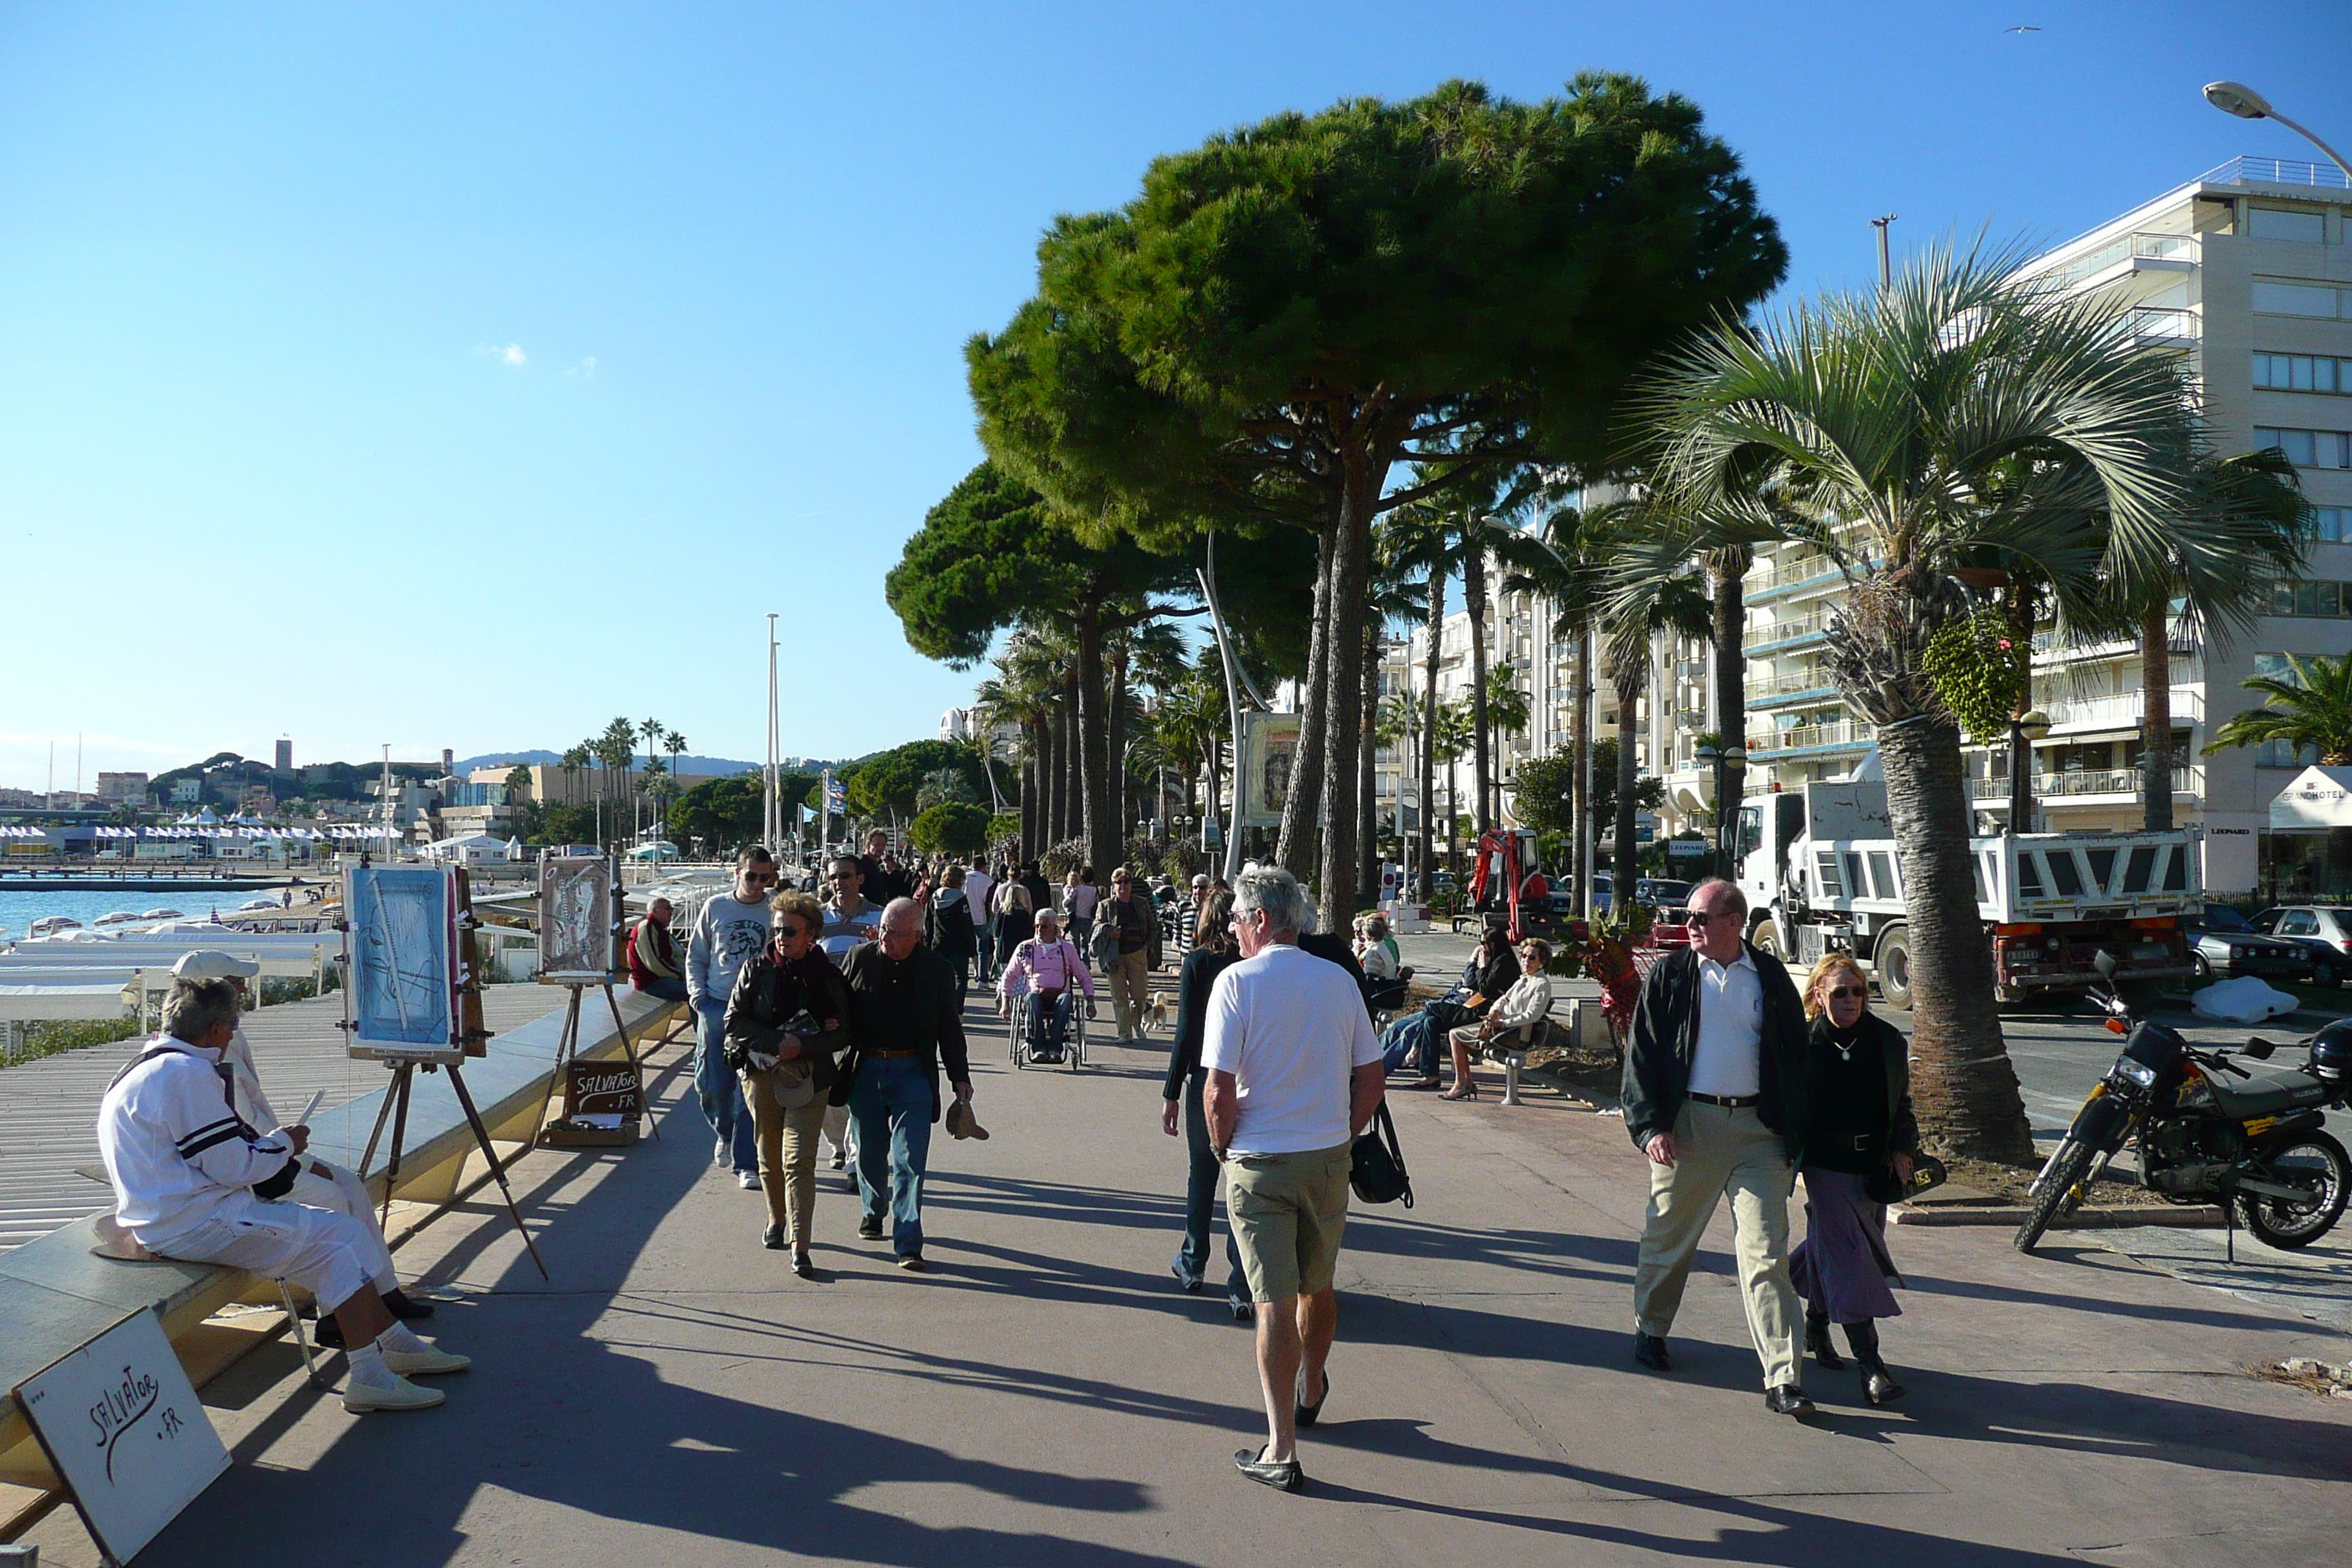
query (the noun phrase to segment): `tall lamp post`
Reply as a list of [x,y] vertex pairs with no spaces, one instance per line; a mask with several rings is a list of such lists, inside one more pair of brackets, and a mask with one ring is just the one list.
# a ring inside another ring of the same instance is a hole
[[2305,127],[2278,112],[2260,93],[2243,84],[2225,80],[2210,83],[2203,89],[2203,95],[2214,107],[2239,118],[2250,120],[2271,119],[2296,132],[2323,153],[2352,182],[2352,163]]
[[2011,794],[2009,806],[2010,831],[2018,835],[2034,831],[2034,798],[2032,780],[2032,743],[2046,736],[2052,725],[2047,714],[2036,708],[2012,719],[2011,739]]

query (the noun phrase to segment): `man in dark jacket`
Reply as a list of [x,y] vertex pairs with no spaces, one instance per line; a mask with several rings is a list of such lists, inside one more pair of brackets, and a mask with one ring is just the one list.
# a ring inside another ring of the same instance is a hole
[[1735,1247],[1751,1337],[1763,1367],[1768,1406],[1779,1414],[1804,1415],[1813,1408],[1798,1384],[1797,1334],[1801,1314],[1788,1269],[1788,1203],[1802,1127],[1806,1022],[1795,986],[1779,961],[1745,942],[1746,900],[1732,882],[1710,879],[1693,890],[1687,902],[1696,943],[1659,962],[1645,982],[1635,1011],[1621,1093],[1628,1133],[1651,1161],[1652,1188],[1635,1279],[1635,1361],[1660,1372],[1672,1368],[1665,1343],[1699,1240],[1724,1195],[1732,1201]]
[[851,996],[853,1045],[849,1065],[833,1090],[833,1104],[846,1104],[856,1125],[858,1185],[864,1203],[860,1237],[879,1239],[886,1207],[893,1218],[892,1237],[900,1268],[922,1270],[921,1187],[931,1130],[942,1112],[939,1077],[943,1063],[958,1100],[971,1100],[972,1089],[954,980],[946,962],[922,943],[922,913],[911,899],[899,898],[884,909],[877,940],[855,949],[841,965]]

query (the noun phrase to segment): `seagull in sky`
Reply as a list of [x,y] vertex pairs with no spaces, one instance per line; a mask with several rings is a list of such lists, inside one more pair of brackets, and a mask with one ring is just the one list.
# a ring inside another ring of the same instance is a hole
[[2044,30],[2037,26],[2018,26],[2010,27],[2003,30],[2008,34],[2021,34]]

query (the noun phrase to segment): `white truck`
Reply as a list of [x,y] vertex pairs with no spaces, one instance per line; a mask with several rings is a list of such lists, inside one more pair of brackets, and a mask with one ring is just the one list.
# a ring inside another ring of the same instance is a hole
[[[2200,911],[2203,896],[2195,834],[2095,831],[1980,837],[1970,840],[1979,908],[1992,951],[1999,999],[2016,1002],[2039,990],[2084,987],[2100,979],[2093,960],[2102,949],[2116,954],[2119,982],[2145,994],[2193,973],[2183,919]],[[1860,777],[1750,798],[1739,809],[1736,879],[1749,904],[1752,942],[1805,966],[1829,950],[1853,953],[1892,1008],[1906,1009],[1911,1003],[1909,921],[1883,781]]]

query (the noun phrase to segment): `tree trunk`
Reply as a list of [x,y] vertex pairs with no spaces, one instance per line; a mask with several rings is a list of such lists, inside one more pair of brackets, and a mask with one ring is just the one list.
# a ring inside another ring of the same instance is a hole
[[1433,893],[1434,755],[1438,705],[1438,679],[1441,658],[1446,574],[1440,565],[1432,565],[1428,587],[1428,604],[1425,626],[1424,681],[1419,764],[1420,800],[1418,896],[1426,901]]
[[1482,837],[1492,826],[1489,787],[1491,773],[1488,724],[1486,645],[1486,584],[1484,545],[1473,540],[1465,541],[1463,562],[1465,604],[1468,616],[1472,675],[1475,815],[1476,830]]
[[1085,801],[1087,856],[1104,877],[1119,859],[1118,806],[1111,768],[1112,723],[1108,707],[1108,690],[1099,605],[1087,600],[1076,606],[1075,617],[1081,798]]
[[1320,845],[1316,818],[1318,812],[1327,712],[1326,693],[1333,616],[1330,591],[1339,525],[1335,521],[1319,530],[1316,582],[1312,604],[1308,667],[1301,686],[1299,737],[1275,851],[1276,862],[1304,883],[1312,881]]
[[1377,750],[1381,690],[1379,647],[1381,628],[1369,618],[1363,640],[1364,664],[1361,674],[1362,701],[1359,738],[1359,843],[1358,888],[1367,890],[1377,889],[1381,881],[1378,837],[1380,805],[1377,795]]
[[1591,910],[1585,870],[1595,826],[1589,784],[1589,760],[1591,740],[1590,717],[1592,685],[1590,622],[1580,622],[1575,643],[1575,665],[1571,695],[1570,731],[1572,831],[1569,883],[1571,890],[1571,905],[1581,917],[1590,918]]
[[[1745,743],[1744,678],[1744,610],[1742,579],[1750,563],[1750,551],[1741,549],[1718,552],[1712,564],[1716,579],[1713,599],[1713,629],[1719,751]],[[1716,809],[1717,875],[1728,878],[1734,874],[1729,855],[1721,847],[1730,842],[1726,828],[1737,823],[1742,773],[1718,763]],[[1963,814],[1963,825],[1973,819]]]
[[1066,811],[1065,837],[1083,841],[1087,831],[1087,805],[1086,794],[1085,740],[1076,681],[1066,682],[1066,718],[1063,750]]
[[1044,744],[1042,722],[1031,721],[1024,726],[1029,731],[1030,756],[1022,763],[1020,809],[1021,858],[1025,859],[1034,855],[1038,842],[1042,819],[1042,803],[1039,784]]
[[2025,1163],[2033,1152],[2019,1082],[2008,1057],[1996,1008],[1990,943],[1978,910],[1969,837],[1971,817],[1958,731],[1948,719],[1916,717],[1881,728],[1879,744],[1909,924],[1914,1103],[1926,1142],[1939,1153]]
[[2144,693],[2143,752],[2141,760],[2144,803],[2144,829],[2151,832],[2170,831],[2174,825],[2171,777],[2170,657],[2168,600],[2158,595],[2143,613],[2140,637]]
[[1048,797],[1051,808],[1046,825],[1047,840],[1039,847],[1041,856],[1045,848],[1063,841],[1068,836],[1071,804],[1067,789],[1069,744],[1068,711],[1064,691],[1057,688],[1049,730]]
[[1344,452],[1345,490],[1330,580],[1325,746],[1321,773],[1320,870],[1318,890],[1324,932],[1346,932],[1357,907],[1358,745],[1361,728],[1359,699],[1365,664],[1363,630],[1370,584],[1370,525],[1386,466],[1367,450]]
[[1640,692],[1647,676],[1641,660],[1627,659],[1627,667],[1616,671],[1616,693],[1619,710],[1617,788],[1613,837],[1612,917],[1622,921],[1628,911],[1637,873],[1636,793],[1641,776],[1634,738]]
[[1128,703],[1130,647],[1123,641],[1119,650],[1113,655],[1110,674],[1110,691],[1108,710],[1108,759],[1116,809],[1112,827],[1118,847],[1117,853],[1123,859],[1129,819],[1129,795]]

